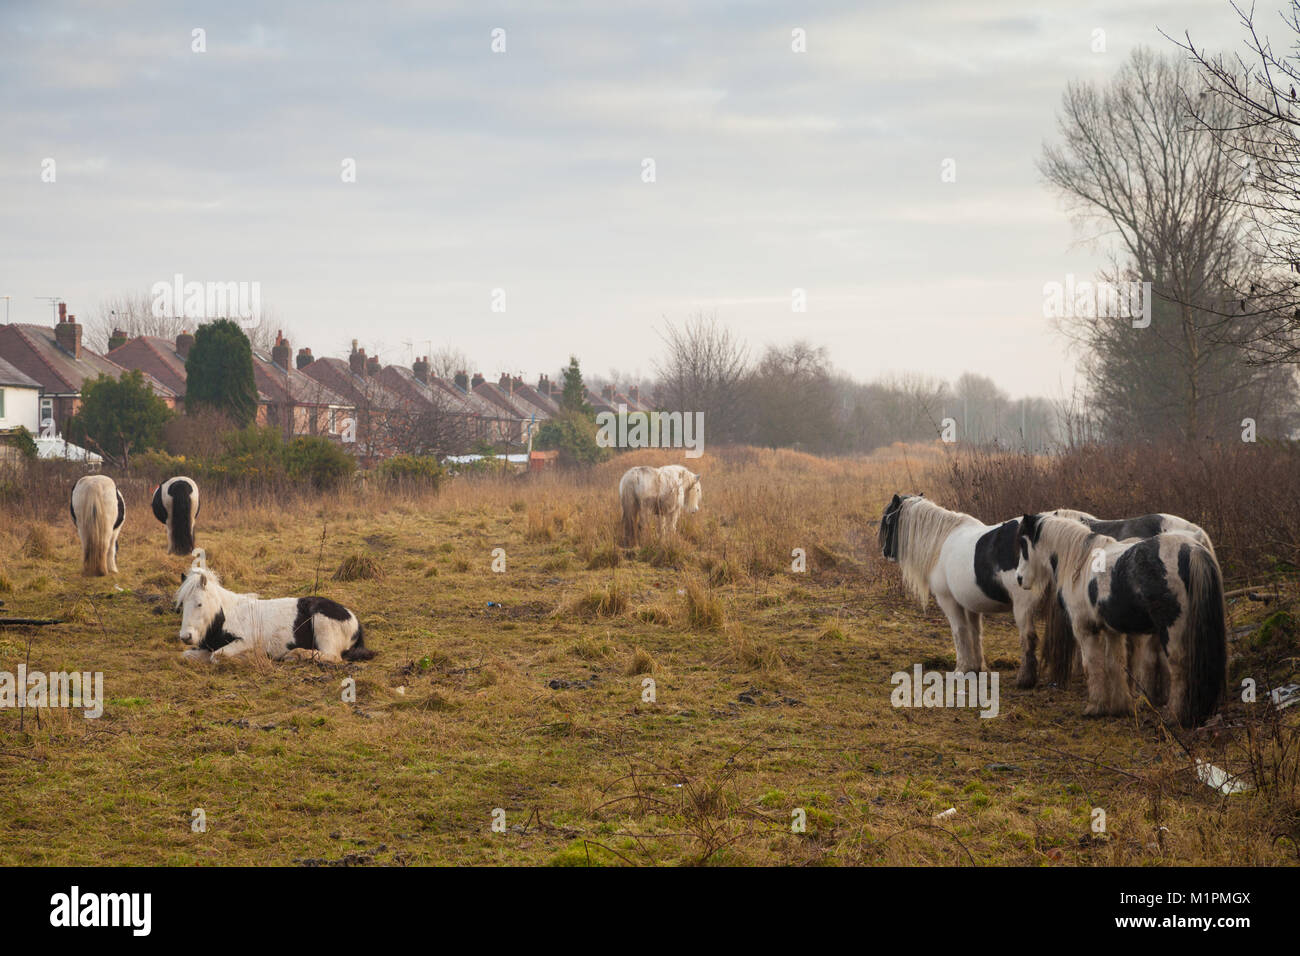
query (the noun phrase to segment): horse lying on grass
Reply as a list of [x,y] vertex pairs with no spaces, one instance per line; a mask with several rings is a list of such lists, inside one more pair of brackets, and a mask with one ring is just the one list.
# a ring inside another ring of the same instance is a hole
[[619,484],[619,495],[622,508],[622,532],[624,545],[633,546],[638,542],[643,519],[647,515],[657,516],[660,538],[668,531],[675,531],[681,513],[694,513],[699,510],[702,498],[700,476],[679,465],[669,465],[664,467],[638,466],[629,469],[622,477]]
[[1203,723],[1216,710],[1222,698],[1226,679],[1226,614],[1221,572],[1213,551],[1185,531],[1162,532],[1145,539],[1118,540],[1092,531],[1078,520],[1047,515],[1026,515],[1021,519],[1016,577],[1024,591],[1041,591],[1046,580],[1052,582],[1081,649],[1088,688],[1086,715],[1121,714],[1132,711],[1125,639],[1141,640],[1147,654],[1135,669],[1140,689],[1156,704],[1165,692],[1141,685],[1143,679],[1157,681],[1164,672],[1163,662],[1150,657],[1167,653],[1169,682],[1165,718],[1189,727]]
[[362,628],[354,613],[336,602],[319,596],[262,600],[255,594],[237,594],[222,587],[216,573],[207,568],[192,568],[183,578],[173,602],[183,610],[179,639],[191,648],[183,652],[183,657],[205,661],[236,656],[257,647],[276,661],[299,652],[309,652],[313,659],[334,663],[370,659],[376,655],[364,646]]

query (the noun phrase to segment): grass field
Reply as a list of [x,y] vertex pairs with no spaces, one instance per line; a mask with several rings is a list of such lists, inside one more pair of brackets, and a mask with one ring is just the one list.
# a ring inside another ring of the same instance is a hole
[[[0,669],[103,671],[107,706],[97,721],[70,710],[0,711],[0,863],[5,864],[1214,864],[1296,864],[1300,815],[1292,741],[1300,707],[1268,734],[1233,694],[1219,726],[1174,736],[1145,708],[1126,719],[1085,720],[1082,687],[1015,689],[1018,644],[1009,617],[986,622],[986,657],[1001,674],[999,716],[983,720],[976,710],[892,708],[893,672],[952,667],[953,645],[942,613],[909,603],[875,545],[876,522],[892,491],[915,489],[939,463],[934,456],[830,462],[788,452],[735,451],[702,458],[704,509],[684,522],[679,538],[626,554],[615,546],[617,475],[632,463],[667,463],[668,457],[624,456],[585,475],[452,481],[438,496],[361,491],[285,505],[205,492],[198,538],[227,587],[278,597],[320,592],[356,610],[377,658],[343,667],[250,657],[210,667],[181,660],[171,596],[188,559],[166,556],[164,530],[149,513],[146,487],[131,485],[117,577],[82,579],[72,522],[25,519],[19,507],[0,513],[0,593],[6,613],[66,618],[56,627],[0,631]],[[1270,622],[1232,645],[1236,653],[1294,654],[1294,623],[1274,602],[1232,601],[1233,628]],[[1261,788],[1226,798],[1195,779],[1192,754],[1234,771],[1259,763]],[[793,548],[806,550],[808,572],[791,571]],[[794,808],[805,811],[806,833],[791,832]],[[342,682],[355,678],[356,703],[343,702]],[[1094,808],[1105,811],[1105,832],[1093,832]],[[194,809],[204,810],[206,831],[192,831]],[[504,549],[505,572],[492,571],[495,548]],[[654,679],[655,702],[643,700],[644,678]],[[504,810],[505,832],[492,829],[496,809]]]

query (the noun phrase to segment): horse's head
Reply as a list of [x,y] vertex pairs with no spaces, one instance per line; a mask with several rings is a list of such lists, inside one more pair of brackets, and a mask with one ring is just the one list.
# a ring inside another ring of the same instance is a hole
[[895,494],[882,516],[878,532],[878,543],[885,558],[892,561],[898,561],[898,524],[904,502],[908,499],[917,496],[908,494],[904,495]]
[[688,481],[684,494],[684,506],[687,513],[693,513],[698,512],[701,506],[702,498],[702,492],[701,479],[699,475],[693,475]]
[[201,643],[212,622],[222,611],[218,582],[214,574],[210,570],[192,568],[190,572],[181,576],[182,583],[174,598],[174,604],[182,609],[182,621],[178,637],[185,645],[196,646]]
[[1040,532],[1041,516],[1027,514],[1022,517],[1017,540],[1018,560],[1016,575],[1017,583],[1026,590],[1034,590],[1038,577],[1042,571],[1041,566],[1042,562],[1035,560],[1037,540]]

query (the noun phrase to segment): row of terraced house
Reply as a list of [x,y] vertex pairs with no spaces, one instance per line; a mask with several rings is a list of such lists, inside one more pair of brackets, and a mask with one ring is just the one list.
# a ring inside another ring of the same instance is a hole
[[[560,385],[542,374],[533,386],[517,376],[502,374],[496,383],[460,370],[449,380],[432,375],[428,357],[419,357],[410,367],[383,364],[354,341],[348,358],[314,357],[310,348],[300,348],[295,356],[288,340],[279,334],[270,352],[253,349],[258,424],[282,428],[286,436],[319,435],[341,442],[366,463],[401,453],[463,453],[481,441],[514,450],[529,449],[540,425],[559,413]],[[68,419],[79,410],[83,385],[101,375],[115,377],[134,369],[171,409],[183,408],[186,386],[186,358],[195,336],[184,331],[173,339],[113,332],[107,353],[101,355],[83,345],[81,326],[61,302],[54,327],[26,324],[0,325],[0,431],[22,425],[34,433],[61,433]],[[636,386],[621,392],[608,385],[598,394],[589,390],[586,398],[596,411],[651,411]]]

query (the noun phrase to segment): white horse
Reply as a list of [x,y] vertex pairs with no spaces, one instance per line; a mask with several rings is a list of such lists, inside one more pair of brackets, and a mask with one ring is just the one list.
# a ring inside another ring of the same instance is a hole
[[103,475],[89,475],[78,480],[72,492],[70,511],[82,545],[83,557],[83,576],[101,576],[118,572],[116,557],[119,537],[125,514],[124,500],[111,478]]
[[905,588],[926,608],[931,593],[950,622],[956,654],[956,670],[963,673],[988,670],[982,647],[982,615],[1011,611],[1020,635],[1021,664],[1017,674],[1017,687],[1033,687],[1037,680],[1035,613],[1051,597],[1046,585],[1031,593],[1018,585],[1015,578],[1019,518],[991,527],[968,514],[949,511],[917,495],[895,495],[883,514],[879,530],[879,541],[884,557],[899,564]]
[[702,496],[700,477],[679,464],[660,467],[639,466],[629,469],[622,477],[619,484],[619,493],[622,509],[622,528],[624,544],[635,545],[639,537],[643,517],[648,514],[657,516],[659,533],[661,537],[668,531],[675,531],[681,513],[696,513],[701,506]]
[[153,514],[167,527],[168,543],[168,553],[178,555],[190,555],[195,547],[194,524],[199,512],[199,494],[196,482],[189,477],[177,476],[162,483],[155,490],[152,501]]
[[354,613],[336,602],[320,596],[263,600],[255,594],[237,594],[222,587],[216,572],[196,565],[183,578],[173,602],[183,610],[179,639],[191,648],[183,652],[184,657],[204,661],[233,657],[256,647],[277,661],[297,652],[308,652],[312,658],[335,663],[342,659],[367,660],[375,654],[364,646],[362,628]]
[[[1223,697],[1226,675],[1226,614],[1221,572],[1214,553],[1185,531],[1174,531],[1123,541],[1095,532],[1077,520],[1050,515],[1024,515],[1018,542],[1017,579],[1024,589],[1041,590],[1045,581],[1052,581],[1081,648],[1088,687],[1087,715],[1130,713],[1132,706],[1127,669],[1126,638],[1154,637],[1145,645],[1163,650],[1168,657],[1169,685],[1165,717],[1186,726],[1198,726],[1214,712]],[[1143,670],[1150,673],[1155,664],[1149,660]]]

